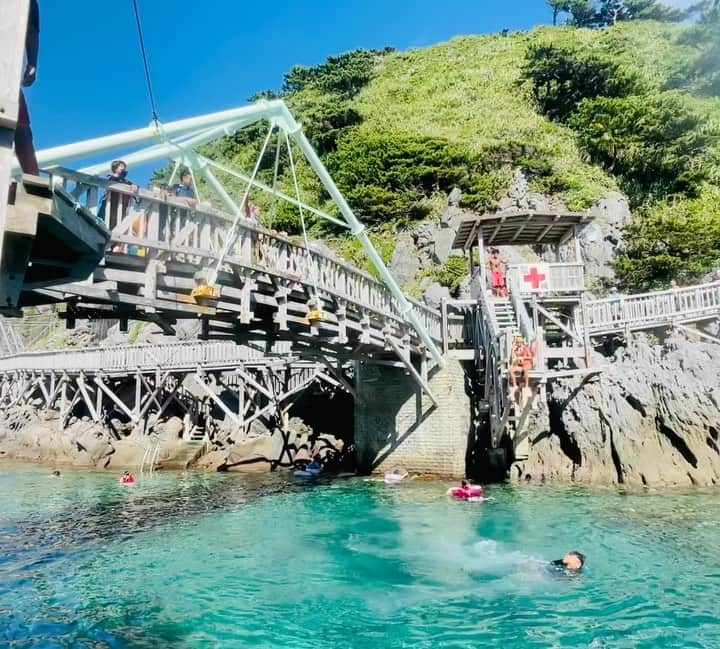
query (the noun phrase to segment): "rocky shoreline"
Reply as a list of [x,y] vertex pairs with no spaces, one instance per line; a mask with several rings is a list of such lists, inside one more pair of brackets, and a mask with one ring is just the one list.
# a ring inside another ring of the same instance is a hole
[[605,371],[585,380],[557,380],[549,386],[547,402],[535,414],[529,430],[530,448],[528,459],[512,465],[510,476],[513,481],[564,481],[598,484],[619,484],[635,486],[707,486],[720,484],[720,345],[689,340],[684,336],[672,335],[661,344],[643,334],[634,334],[628,347],[619,347]]
[[0,425],[0,458],[52,465],[111,470],[126,469],[139,470],[144,463],[147,469],[150,456],[156,456],[155,470],[177,470],[230,471],[246,473],[260,473],[282,468],[294,468],[308,462],[314,454],[320,455],[326,466],[339,470],[350,467],[350,451],[342,439],[326,434],[317,435],[299,419],[290,419],[286,430],[252,428],[243,438],[236,441],[228,437],[211,442],[182,439],[183,423],[177,416],[153,423],[149,434],[118,422],[109,428],[84,418],[73,420],[63,431],[58,428],[58,412],[39,408],[36,403],[9,409]]

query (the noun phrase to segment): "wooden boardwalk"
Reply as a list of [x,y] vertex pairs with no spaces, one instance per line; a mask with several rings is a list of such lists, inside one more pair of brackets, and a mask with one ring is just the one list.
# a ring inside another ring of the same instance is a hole
[[586,329],[589,336],[594,338],[640,330],[651,330],[663,327],[699,325],[720,319],[720,281],[670,290],[645,293],[586,302]]
[[144,429],[151,414],[156,420],[174,414],[183,418],[186,439],[204,439],[213,433],[212,428],[223,421],[231,426],[236,438],[242,438],[256,419],[270,427],[286,423],[290,408],[306,389],[319,382],[334,388],[354,392],[344,370],[321,361],[303,361],[289,354],[289,344],[281,344],[271,353],[230,342],[193,342],[117,346],[105,348],[68,349],[18,353],[0,358],[0,412],[32,402],[36,407],[57,411],[58,426],[63,429],[72,417],[86,417],[95,423],[108,425],[111,419],[124,420]]

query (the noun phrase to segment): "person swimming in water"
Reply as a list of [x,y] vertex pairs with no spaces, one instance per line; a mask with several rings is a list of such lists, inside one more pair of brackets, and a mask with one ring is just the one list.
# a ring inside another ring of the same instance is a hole
[[58,470],[53,470],[52,474],[50,474],[54,477],[59,477],[61,476],[61,472]]
[[570,551],[565,554],[562,559],[555,560],[549,563],[553,569],[560,571],[564,571],[567,573],[579,573],[585,565],[585,556],[581,553],[577,551]]
[[384,482],[388,484],[395,484],[400,482],[406,478],[409,475],[407,471],[396,466],[392,471],[385,473],[384,478]]
[[120,480],[121,483],[126,484],[134,483],[135,479],[133,474],[126,470],[121,477]]
[[308,465],[307,464],[306,471],[315,473],[319,473],[321,471],[322,467],[320,463],[320,457],[317,453]]

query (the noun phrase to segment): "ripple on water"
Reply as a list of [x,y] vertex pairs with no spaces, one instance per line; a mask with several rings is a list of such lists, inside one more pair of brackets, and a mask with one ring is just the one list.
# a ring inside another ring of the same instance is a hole
[[[62,480],[48,479],[43,468],[17,467],[0,474],[0,488],[18,497],[0,502],[0,641],[21,646],[170,647],[248,646],[301,648],[308,647],[589,647],[593,649],[629,647],[720,647],[720,631],[716,617],[720,588],[717,566],[720,507],[713,492],[639,494],[576,488],[490,488],[495,500],[480,504],[457,503],[444,497],[445,484],[416,482],[396,488],[353,480],[311,486],[276,477],[160,475],[126,489],[117,484],[113,476],[65,471]],[[578,579],[550,575],[545,562],[576,546],[588,555],[587,571]]]

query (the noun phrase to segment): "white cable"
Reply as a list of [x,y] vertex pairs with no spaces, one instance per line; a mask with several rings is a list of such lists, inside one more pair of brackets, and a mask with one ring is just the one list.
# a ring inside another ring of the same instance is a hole
[[253,170],[250,180],[247,185],[235,219],[229,231],[221,254],[217,262],[216,266],[209,283],[213,285],[216,281],[225,258],[235,242],[234,240],[237,232],[240,219],[245,218],[244,209],[250,190],[254,182],[263,158],[274,128],[274,124],[271,124],[259,155]]
[[313,258],[311,254],[306,228],[303,209],[301,200],[294,161],[292,153],[291,146],[287,132],[285,132],[285,138],[288,151],[294,186],[298,202],[298,206],[305,245],[311,273],[311,277],[315,291],[315,298],[318,303],[317,307],[321,309],[319,300],[318,289],[317,270],[313,263]]

